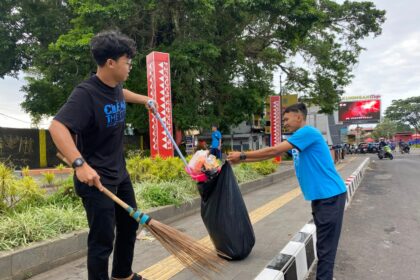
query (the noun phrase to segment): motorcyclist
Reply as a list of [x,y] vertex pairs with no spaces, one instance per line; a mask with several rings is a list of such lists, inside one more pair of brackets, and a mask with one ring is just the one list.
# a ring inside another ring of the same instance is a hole
[[380,138],[378,154],[378,157],[381,159],[385,157],[387,157],[391,159],[392,161],[393,157],[392,152],[390,147],[388,143],[386,142],[384,138]]
[[400,149],[403,147],[404,141],[401,139],[399,139],[398,145]]
[[401,153],[408,152],[409,152],[409,144],[403,141],[402,140],[401,138],[398,144],[399,144],[399,149]]
[[379,149],[384,149],[382,148],[388,145],[387,143],[386,143],[384,138],[380,138],[379,147]]

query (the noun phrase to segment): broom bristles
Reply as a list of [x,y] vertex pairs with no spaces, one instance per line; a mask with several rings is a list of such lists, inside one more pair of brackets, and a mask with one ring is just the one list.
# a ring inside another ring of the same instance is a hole
[[[189,269],[203,279],[208,279],[207,274],[211,271],[218,273],[221,271],[222,266],[226,264],[226,260],[219,258],[215,251],[199,243],[189,236],[171,227],[152,219],[146,226],[148,229],[161,244],[166,249],[175,257],[179,260],[181,264]],[[219,251],[217,253],[229,258],[229,257]]]

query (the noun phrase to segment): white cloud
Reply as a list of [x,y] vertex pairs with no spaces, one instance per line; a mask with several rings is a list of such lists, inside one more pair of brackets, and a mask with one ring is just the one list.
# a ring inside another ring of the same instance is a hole
[[363,95],[378,94],[382,96],[382,112],[387,108],[394,99],[403,99],[413,96],[420,95],[420,34],[418,27],[420,23],[420,19],[417,14],[420,7],[420,2],[414,1],[404,1],[404,4],[397,1],[387,0],[378,1],[373,1],[379,9],[383,9],[387,10],[387,20],[383,27],[383,33],[376,38],[371,38],[364,41],[363,44],[367,49],[361,56],[358,64],[354,71],[355,78],[346,90],[346,95],[350,96],[355,95]]

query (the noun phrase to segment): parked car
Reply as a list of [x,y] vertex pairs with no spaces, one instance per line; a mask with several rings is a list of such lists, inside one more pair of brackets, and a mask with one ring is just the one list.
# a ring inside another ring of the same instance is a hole
[[375,143],[371,142],[373,143],[368,143],[367,148],[367,152],[370,153],[377,153],[379,149],[379,143]]
[[356,153],[361,153],[363,154],[368,152],[368,144],[363,142],[359,144],[356,149]]

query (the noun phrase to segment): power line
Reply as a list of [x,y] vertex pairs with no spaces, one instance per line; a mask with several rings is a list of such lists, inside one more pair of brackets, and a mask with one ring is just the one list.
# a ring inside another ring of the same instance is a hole
[[13,119],[17,121],[19,121],[27,124],[31,124],[31,122],[24,121],[11,116],[5,114],[0,112],[0,115],[4,116],[8,118]]

